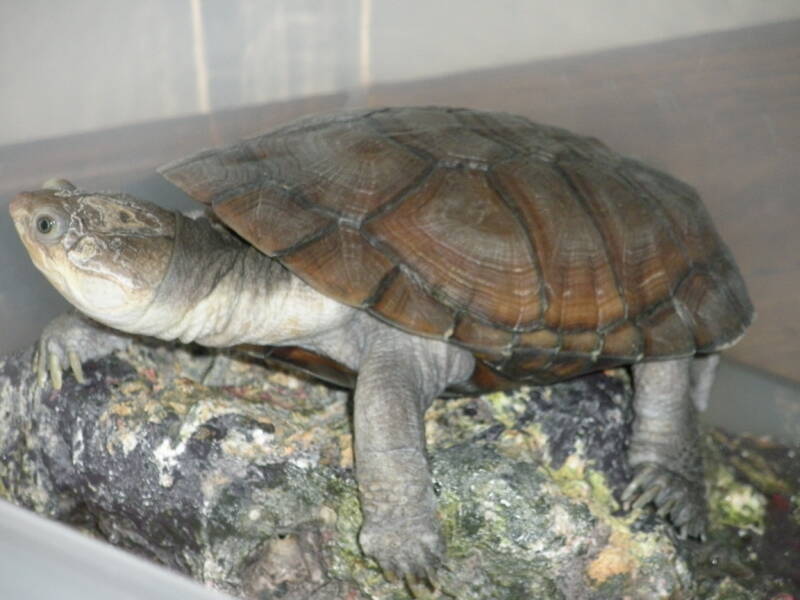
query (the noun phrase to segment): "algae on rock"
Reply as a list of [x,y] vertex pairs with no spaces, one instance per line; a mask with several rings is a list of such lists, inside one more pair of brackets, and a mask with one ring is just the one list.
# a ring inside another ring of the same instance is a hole
[[[83,529],[242,598],[335,599],[408,597],[402,583],[387,583],[373,562],[363,556],[356,540],[361,517],[355,485],[348,394],[229,354],[136,342],[129,351],[85,366],[88,382],[81,386],[68,376],[60,392],[36,389],[28,351],[0,361],[0,496]],[[553,386],[434,402],[427,416],[428,447],[448,551],[434,597],[466,599],[572,598],[734,598],[738,592],[768,596],[797,590],[800,550],[786,536],[800,532],[798,473],[778,460],[792,461],[789,449],[749,443],[716,431],[706,439],[712,526],[708,543],[676,541],[670,527],[645,510],[623,513],[616,498],[630,475],[624,457],[631,419],[630,384],[624,371],[612,371]],[[767,455],[770,471],[747,467]]]

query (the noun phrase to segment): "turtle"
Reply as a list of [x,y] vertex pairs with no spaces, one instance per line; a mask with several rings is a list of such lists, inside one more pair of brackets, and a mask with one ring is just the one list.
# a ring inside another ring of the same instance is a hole
[[738,342],[755,315],[742,276],[695,189],[667,174],[617,153],[598,140],[507,113],[438,106],[344,110],[302,118],[276,130],[224,147],[202,151],[159,168],[162,175],[206,208],[199,214],[181,214],[124,194],[83,191],[65,180],[50,180],[41,190],[19,193],[9,206],[16,228],[35,265],[80,313],[57,319],[42,333],[36,366],[41,381],[60,386],[63,369],[83,380],[81,362],[124,345],[123,332],[214,347],[257,345],[269,356],[353,389],[356,476],[364,521],[358,537],[362,550],[386,572],[415,580],[432,578],[446,556],[424,438],[424,414],[434,398],[554,383],[595,371],[628,365],[632,370],[635,415],[627,456],[633,477],[620,496],[626,507],[651,505],[685,537],[703,537],[706,517],[696,412],[706,406],[720,351]]

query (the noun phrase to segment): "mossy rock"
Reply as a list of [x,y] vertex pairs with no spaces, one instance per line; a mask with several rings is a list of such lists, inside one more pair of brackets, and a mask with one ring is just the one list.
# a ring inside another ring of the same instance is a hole
[[[410,597],[404,582],[389,583],[356,542],[361,516],[354,479],[349,394],[229,354],[137,342],[129,351],[86,366],[87,383],[81,386],[68,376],[61,392],[35,389],[28,351],[0,361],[0,495],[50,517],[75,524],[89,533],[154,559],[214,587],[243,598],[330,599],[397,599]],[[800,468],[792,449],[709,430],[704,439],[712,526],[706,543],[676,540],[671,528],[646,509],[624,513],[617,499],[629,476],[624,456],[632,418],[630,384],[625,371],[612,371],[553,386],[435,402],[427,416],[428,447],[448,551],[436,590],[415,589],[430,597],[468,599],[771,598],[780,593],[797,594],[800,580]]]

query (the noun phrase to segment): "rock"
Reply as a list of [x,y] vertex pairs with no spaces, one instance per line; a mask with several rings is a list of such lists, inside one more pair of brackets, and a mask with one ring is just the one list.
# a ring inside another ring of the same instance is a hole
[[[229,354],[136,342],[129,351],[84,366],[88,381],[83,386],[67,375],[61,392],[36,390],[29,351],[0,360],[0,496],[181,571],[209,585],[242,598],[331,599],[404,598],[408,592],[402,583],[389,583],[358,547],[357,534],[361,519],[354,478],[347,394]],[[428,447],[449,552],[433,597],[466,599],[559,598],[765,598],[800,593],[800,471],[795,450],[710,430],[706,437],[706,461],[711,503],[711,529],[708,543],[676,541],[671,528],[646,510],[623,513],[617,499],[629,474],[623,455],[631,421],[629,381],[625,372],[613,370],[559,385],[436,402],[427,416]]]

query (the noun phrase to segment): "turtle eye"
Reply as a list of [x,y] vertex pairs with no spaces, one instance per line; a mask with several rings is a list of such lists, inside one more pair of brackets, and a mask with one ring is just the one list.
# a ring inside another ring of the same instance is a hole
[[48,216],[40,216],[37,220],[37,229],[41,234],[46,235],[50,233],[54,229],[56,225],[55,221],[52,217]]
[[36,236],[41,242],[53,242],[58,240],[64,232],[64,221],[62,217],[54,212],[52,213],[48,211],[37,214],[34,218],[33,223],[35,228]]

